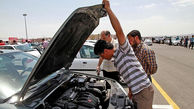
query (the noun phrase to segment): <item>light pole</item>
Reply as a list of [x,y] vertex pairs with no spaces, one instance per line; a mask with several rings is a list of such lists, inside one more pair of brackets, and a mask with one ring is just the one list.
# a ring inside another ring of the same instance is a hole
[[25,26],[26,36],[26,40],[28,40],[27,27],[26,18],[27,14],[23,14],[25,22]]

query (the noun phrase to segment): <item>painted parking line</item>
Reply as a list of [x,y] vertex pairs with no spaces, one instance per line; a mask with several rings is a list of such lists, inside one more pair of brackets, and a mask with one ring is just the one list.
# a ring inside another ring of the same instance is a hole
[[174,108],[170,105],[152,105],[152,108],[155,109],[172,109]]
[[152,81],[155,86],[158,90],[163,96],[167,101],[173,108],[174,109],[181,109],[179,107],[168,95],[161,87],[152,76]]

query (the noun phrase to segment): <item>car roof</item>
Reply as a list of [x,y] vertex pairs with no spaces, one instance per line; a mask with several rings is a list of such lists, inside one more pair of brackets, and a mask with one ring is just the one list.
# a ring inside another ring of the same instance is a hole
[[16,46],[25,45],[29,45],[27,44],[14,44],[12,45],[0,45],[1,46]]
[[86,42],[96,43],[98,41],[96,40],[86,40]]
[[1,46],[16,46],[14,45],[0,45]]
[[87,42],[85,42],[84,45],[86,45],[94,47],[95,43]]

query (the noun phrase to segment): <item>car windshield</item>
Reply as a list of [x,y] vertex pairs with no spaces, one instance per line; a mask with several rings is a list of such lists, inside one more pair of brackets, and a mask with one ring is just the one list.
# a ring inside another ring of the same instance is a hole
[[21,90],[24,84],[31,72],[38,59],[38,58],[35,57],[25,53],[21,52],[10,52],[12,53],[8,53],[0,54],[0,90],[0,99],[4,99],[9,97],[18,92]]
[[86,45],[82,46],[82,48],[80,50],[81,59],[82,58],[99,58],[99,56],[97,55],[95,55],[94,50],[94,48],[90,46]]
[[174,38],[171,38],[172,41],[176,41],[178,39]]
[[32,51],[33,50],[30,46],[29,44],[25,44],[23,45],[18,45],[14,47],[18,50],[20,50],[25,52],[29,51]]

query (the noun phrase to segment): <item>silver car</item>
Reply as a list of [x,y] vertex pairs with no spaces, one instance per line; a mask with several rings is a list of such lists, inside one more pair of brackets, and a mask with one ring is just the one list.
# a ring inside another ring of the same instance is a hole
[[150,39],[145,39],[144,43],[148,45],[148,46],[152,46],[152,40]]
[[20,44],[18,45],[2,45],[1,44],[0,49],[15,50],[19,50],[30,54],[37,57],[40,57],[41,53],[37,50],[36,49],[32,49],[30,46],[30,44]]

